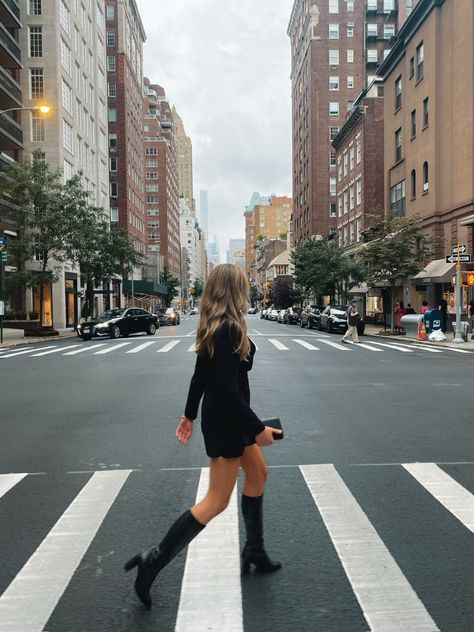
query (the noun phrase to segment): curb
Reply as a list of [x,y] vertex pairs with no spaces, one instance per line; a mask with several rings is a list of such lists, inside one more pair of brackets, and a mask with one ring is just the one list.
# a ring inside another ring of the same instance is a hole
[[23,340],[10,343],[4,341],[4,343],[0,344],[0,349],[12,349],[16,347],[35,343],[60,339],[73,337],[77,337],[76,331],[63,334],[59,334],[58,336],[24,338]]
[[[364,337],[371,337],[401,342],[422,344],[444,347],[449,348],[453,348],[457,349],[469,344],[465,342],[461,345],[455,344],[451,342],[445,342],[423,341],[411,338],[407,338],[406,336],[393,336],[383,335],[372,333],[364,333]],[[474,345],[467,348],[474,350]]]

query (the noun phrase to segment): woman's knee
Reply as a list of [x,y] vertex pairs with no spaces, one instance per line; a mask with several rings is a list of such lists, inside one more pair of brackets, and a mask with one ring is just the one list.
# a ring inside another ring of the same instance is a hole
[[228,506],[230,501],[230,497],[212,497],[207,499],[207,504],[209,512],[215,517],[224,511]]

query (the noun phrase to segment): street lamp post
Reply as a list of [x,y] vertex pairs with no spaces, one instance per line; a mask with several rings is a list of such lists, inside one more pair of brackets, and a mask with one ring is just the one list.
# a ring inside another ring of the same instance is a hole
[[45,114],[49,113],[50,109],[50,107],[46,105],[42,105],[40,106],[28,106],[22,107],[10,108],[3,110],[0,111],[0,115],[13,111],[30,110],[35,110],[39,111],[43,114]]

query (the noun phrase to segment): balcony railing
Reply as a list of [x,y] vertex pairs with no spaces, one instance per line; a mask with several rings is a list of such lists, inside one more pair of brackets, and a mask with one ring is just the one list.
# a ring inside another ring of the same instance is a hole
[[20,85],[15,81],[7,71],[0,67],[0,109],[6,109],[12,107],[22,107],[22,93]]
[[0,65],[7,68],[21,68],[21,53],[19,44],[10,34],[4,26],[0,22]]
[[[11,149],[22,148],[23,144],[23,132],[21,126],[12,119],[5,114],[0,114],[0,135],[3,136],[3,141],[0,137],[0,148],[3,149],[5,144],[5,140],[9,137],[13,142],[14,140],[13,147],[10,145],[6,148]],[[9,136],[7,138],[5,134]]]
[[2,23],[8,27],[13,28],[18,28],[21,26],[20,15],[20,11],[19,2],[16,0],[0,0],[0,19]]

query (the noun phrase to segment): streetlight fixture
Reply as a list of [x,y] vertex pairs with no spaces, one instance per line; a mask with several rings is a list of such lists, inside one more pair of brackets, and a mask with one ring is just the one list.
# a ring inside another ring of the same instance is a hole
[[47,105],[42,105],[38,106],[28,106],[22,107],[10,108],[3,110],[0,111],[0,115],[13,111],[30,110],[35,110],[39,111],[43,114],[45,114],[49,113],[50,109],[51,108]]

